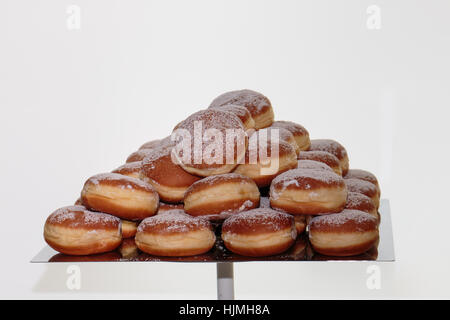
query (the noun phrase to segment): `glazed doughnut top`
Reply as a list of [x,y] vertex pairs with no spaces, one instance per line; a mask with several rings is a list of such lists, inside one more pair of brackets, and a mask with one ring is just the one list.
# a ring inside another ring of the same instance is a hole
[[103,213],[89,211],[83,206],[67,206],[59,209],[54,212],[48,217],[47,222],[53,225],[58,225],[69,228],[78,229],[98,229],[105,230],[117,228],[121,221],[120,219],[111,215]]
[[231,91],[223,94],[214,99],[210,104],[210,108],[218,107],[230,104],[239,105],[246,107],[250,111],[251,115],[258,115],[263,113],[267,111],[271,106],[270,100],[266,97],[260,93],[251,90],[245,89],[243,90]]
[[139,224],[137,231],[139,232],[163,234],[170,234],[185,233],[198,230],[211,229],[211,225],[207,220],[190,216],[180,209],[174,209],[166,211],[145,219]]
[[373,230],[377,228],[377,219],[373,216],[365,212],[357,210],[344,209],[343,211],[339,213],[317,216],[312,219],[310,223],[310,228],[312,228],[322,232],[360,232],[369,231]]
[[225,220],[222,226],[222,231],[237,234],[245,234],[249,233],[254,234],[272,232],[276,232],[293,226],[293,217],[291,215],[268,208],[258,208],[236,214]]

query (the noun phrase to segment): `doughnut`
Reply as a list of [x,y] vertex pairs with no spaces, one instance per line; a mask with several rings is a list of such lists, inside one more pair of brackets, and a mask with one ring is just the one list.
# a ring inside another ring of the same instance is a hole
[[309,226],[309,237],[311,245],[316,252],[326,255],[337,256],[351,256],[360,254],[370,249],[378,241],[378,224],[376,218],[365,212],[345,209],[341,213],[318,216],[312,219]]
[[122,240],[120,219],[108,214],[88,211],[84,206],[68,206],[55,210],[47,219],[44,226],[44,238],[50,247],[61,253],[72,255],[88,255],[102,253],[114,250],[119,246]]
[[271,207],[275,209],[279,209],[292,214],[319,214],[339,212],[343,210],[345,206],[347,197],[347,189],[343,178],[333,172],[323,170],[301,169],[292,169],[276,177],[272,182],[270,189],[270,199]]
[[112,171],[112,173],[115,173],[139,179],[140,177],[140,173],[142,166],[142,161],[136,161],[134,162],[130,162],[123,165]]
[[164,256],[190,256],[204,253],[210,250],[214,245],[216,239],[210,223],[206,220],[190,216],[182,210],[172,210],[143,220],[138,227],[135,240],[139,249],[151,255]]
[[338,158],[332,154],[328,152],[324,151],[301,151],[298,157],[299,160],[311,160],[320,162],[325,164],[331,168],[337,174],[341,176],[342,176],[342,173],[341,164]]
[[122,242],[118,248],[119,253],[120,253],[122,258],[129,259],[138,256],[139,252],[138,248],[135,242],[135,238],[133,237],[131,238],[123,239],[123,241]]
[[344,179],[346,185],[349,192],[353,192],[360,193],[367,196],[368,197],[372,200],[376,208],[378,209],[380,200],[378,190],[375,185],[367,181],[358,179],[351,178],[349,179]]
[[182,203],[176,204],[172,204],[168,203],[160,202],[159,208],[157,214],[160,214],[167,211],[175,209],[179,209],[184,210],[184,204]]
[[225,220],[222,226],[222,238],[227,249],[239,255],[255,257],[275,255],[285,251],[294,243],[297,235],[293,216],[267,208],[258,208],[233,215]]
[[306,219],[305,215],[294,215],[294,217],[295,227],[298,235],[304,232],[306,228]]
[[[282,141],[277,141],[273,142],[269,136],[267,140],[257,132],[252,135],[249,142],[249,146],[245,154],[245,163],[239,165],[233,172],[244,175],[254,180],[258,187],[264,187],[269,186],[271,182],[277,175],[290,169],[296,168],[298,164],[296,154],[294,148],[286,142]],[[272,150],[274,150],[275,154],[272,154]]]
[[377,209],[374,203],[370,198],[363,194],[355,192],[348,192],[348,194],[345,209],[356,210],[365,212],[379,219],[379,215],[378,214]]
[[123,219],[121,220],[122,224],[122,238],[127,239],[127,238],[131,238],[135,236],[137,229],[138,223],[134,221],[124,220]]
[[279,127],[268,127],[257,131],[259,135],[264,134],[268,137],[272,137],[274,133],[274,131],[277,131],[279,140],[289,143],[294,149],[296,153],[296,155],[298,155],[300,151],[299,147],[292,133],[286,129]]
[[75,206],[82,205],[82,202],[80,196],[75,202],[74,204]]
[[[175,127],[173,132],[174,138],[178,141],[173,153],[178,163],[189,173],[200,176],[207,176],[231,172],[244,158],[247,145],[245,129],[240,119],[232,113],[215,109],[208,109],[194,113]],[[188,147],[187,151],[183,151]]]
[[129,155],[127,159],[126,158],[126,163],[129,163],[141,161],[146,157],[151,150],[152,149],[140,149],[142,150],[138,150]]
[[152,185],[158,193],[161,200],[170,203],[177,203],[183,200],[185,192],[193,183],[200,180],[200,177],[193,175],[181,168],[178,164],[174,163],[171,154],[171,150],[164,148],[157,148],[152,150],[142,162],[141,179],[146,182]]
[[234,173],[218,175],[208,177],[194,183],[186,191],[184,199],[184,210],[189,214],[195,216],[225,216],[239,212],[255,208],[259,206],[260,195],[258,187],[252,179],[242,175]]
[[246,130],[255,128],[255,122],[249,111],[249,110],[242,106],[236,105],[223,105],[225,106],[215,107],[213,108],[221,109],[219,110],[230,112],[237,116],[242,122]]
[[349,179],[353,178],[367,181],[373,184],[377,187],[378,192],[380,195],[380,189],[378,181],[375,175],[370,172],[364,170],[358,169],[349,169],[347,173],[344,177],[344,179]]
[[325,164],[325,163],[313,160],[298,160],[298,163],[297,168],[301,169],[305,169],[324,170],[334,172],[332,168]]
[[271,127],[275,127],[287,129],[293,135],[296,142],[300,151],[305,151],[309,149],[310,145],[310,141],[309,132],[302,126],[296,123],[288,121],[276,121],[272,123]]
[[145,143],[139,148],[139,150],[148,149],[152,149],[157,147],[161,145],[161,140],[159,139],[155,140],[152,140]]
[[231,104],[243,106],[248,109],[255,123],[255,129],[259,129],[267,127],[272,124],[274,119],[274,115],[271,103],[269,99],[263,95],[257,92],[245,89],[241,90],[227,92],[219,96],[212,101],[209,108],[214,108],[223,106]]
[[88,179],[84,185],[81,195],[82,202],[84,206],[91,210],[103,212],[111,214],[123,219],[130,220],[141,220],[146,217],[154,215],[158,209],[159,199],[158,194],[151,185],[138,179],[114,173],[97,174]]
[[325,151],[330,153],[336,156],[340,162],[341,171],[343,176],[345,176],[349,169],[349,161],[347,152],[345,148],[341,144],[336,141],[329,139],[314,139],[316,140],[311,140],[310,151]]

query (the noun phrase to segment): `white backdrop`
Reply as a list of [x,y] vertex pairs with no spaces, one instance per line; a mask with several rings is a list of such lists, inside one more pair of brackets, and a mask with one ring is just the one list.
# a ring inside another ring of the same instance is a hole
[[[206,107],[215,96],[229,90],[247,88],[262,92],[271,99],[277,119],[295,121],[304,125],[313,138],[335,138],[347,147],[352,167],[370,170],[380,177],[383,197],[391,199],[397,262],[380,264],[382,285],[380,290],[368,290],[366,268],[372,263],[248,263],[235,266],[236,298],[432,298],[449,297],[450,242],[448,238],[449,143],[450,69],[450,1],[286,1],[235,0],[231,1],[78,1],[6,1],[0,3],[0,108],[2,231],[0,235],[2,246],[0,269],[0,298],[93,297],[138,298],[215,298],[215,265],[134,264],[130,265],[82,265],[83,279],[81,291],[70,291],[65,287],[65,266],[30,265],[29,261],[44,245],[42,229],[46,217],[55,209],[75,201],[86,178],[96,173],[109,171],[123,163],[128,155],[146,141],[168,135],[175,124],[193,112]],[[80,9],[80,20],[77,26],[76,9]],[[379,8],[381,21],[374,14]]]

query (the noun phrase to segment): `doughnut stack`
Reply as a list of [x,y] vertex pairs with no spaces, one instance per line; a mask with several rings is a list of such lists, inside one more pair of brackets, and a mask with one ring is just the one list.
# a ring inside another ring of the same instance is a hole
[[[300,235],[309,239],[310,246],[317,255],[342,257],[359,255],[376,248],[378,241],[380,187],[376,177],[368,171],[349,168],[348,151],[339,143],[331,139],[310,139],[309,133],[302,125],[288,121],[275,121],[271,101],[260,93],[250,90],[239,90],[225,93],[214,99],[208,108],[198,111],[176,125],[172,134],[164,138],[147,142],[127,157],[125,163],[109,173],[100,173],[87,179],[75,204],[58,209],[47,218],[44,228],[44,240],[53,248],[64,255],[94,255],[114,252],[124,258],[130,258],[142,252],[151,256],[180,257],[198,256],[209,252],[219,241],[234,254],[249,257],[265,257],[280,254],[292,247]],[[236,133],[230,140],[230,132]]]

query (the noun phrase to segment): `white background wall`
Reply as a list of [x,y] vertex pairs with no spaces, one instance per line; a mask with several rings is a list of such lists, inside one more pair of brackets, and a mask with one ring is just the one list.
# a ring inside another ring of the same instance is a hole
[[[211,1],[59,1],[10,1],[0,3],[0,61],[1,217],[0,298],[88,297],[143,298],[215,298],[215,265],[134,264],[82,265],[83,285],[79,292],[71,292],[65,286],[65,266],[30,265],[29,261],[44,245],[42,229],[46,217],[56,208],[72,203],[78,196],[85,179],[95,173],[109,171],[122,164],[128,155],[146,141],[168,135],[175,124],[193,112],[206,107],[213,98],[224,91],[247,88],[262,92],[271,99],[277,119],[294,120],[308,128],[312,138],[333,138],[343,143],[349,152],[352,167],[370,170],[380,177],[383,197],[391,199],[397,262],[381,264],[382,286],[381,290],[368,290],[365,283],[367,263],[252,263],[235,265],[236,298],[449,298],[450,242],[448,238],[450,219],[448,203],[449,176],[450,32],[450,1],[259,1],[255,0]],[[81,7],[81,30],[68,30],[66,9],[71,3]],[[368,30],[366,8],[376,4],[381,10],[381,30]]]

